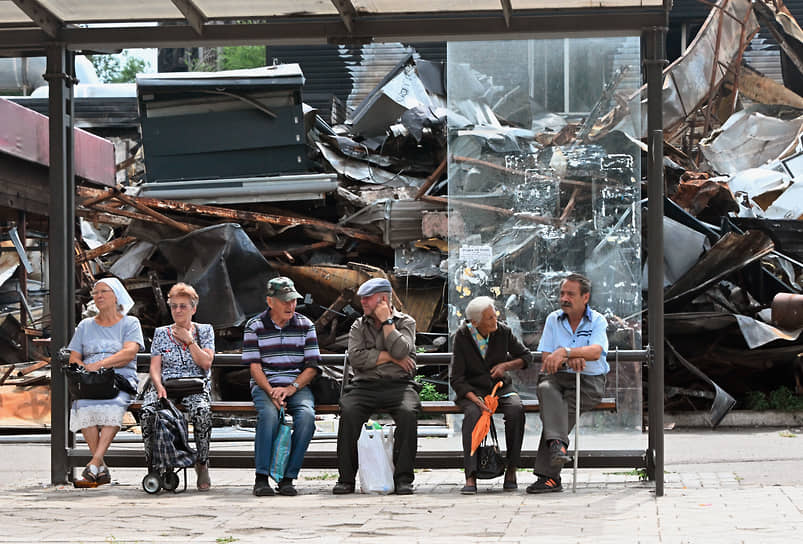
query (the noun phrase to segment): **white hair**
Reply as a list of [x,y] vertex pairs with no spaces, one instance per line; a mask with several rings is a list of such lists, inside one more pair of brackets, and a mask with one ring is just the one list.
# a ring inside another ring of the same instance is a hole
[[482,319],[482,315],[487,308],[495,309],[494,299],[488,296],[480,296],[471,300],[466,307],[465,312],[467,318],[473,322],[478,322]]

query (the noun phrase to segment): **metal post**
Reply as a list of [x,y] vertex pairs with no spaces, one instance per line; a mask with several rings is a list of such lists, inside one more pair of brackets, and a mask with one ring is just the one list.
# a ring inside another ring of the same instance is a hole
[[49,211],[49,260],[48,283],[50,295],[51,333],[51,484],[66,483],[71,473],[66,452],[72,441],[67,424],[67,392],[66,381],[56,354],[59,348],[67,344],[74,328],[74,280],[73,257],[74,229],[74,199],[75,189],[73,168],[72,91],[74,69],[73,54],[60,45],[47,48],[47,71],[44,76],[49,85],[49,149],[50,161],[49,182],[50,188]]
[[648,115],[648,236],[648,302],[649,344],[652,351],[648,371],[648,383],[649,445],[648,458],[652,458],[652,463],[648,463],[649,477],[655,481],[656,496],[664,496],[664,439],[663,435],[664,393],[664,312],[663,289],[664,263],[663,232],[663,204],[664,198],[663,157],[662,72],[666,62],[665,43],[666,27],[652,27],[642,30],[642,48],[647,81]]

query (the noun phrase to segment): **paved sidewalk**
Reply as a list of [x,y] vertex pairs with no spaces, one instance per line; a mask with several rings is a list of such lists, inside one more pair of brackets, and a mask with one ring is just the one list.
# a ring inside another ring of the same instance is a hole
[[[334,543],[347,542],[398,543],[536,542],[643,543],[785,543],[797,541],[803,530],[803,435],[764,430],[751,433],[667,433],[667,465],[665,497],[655,498],[653,485],[626,470],[580,470],[576,495],[571,493],[571,471],[564,471],[565,492],[538,496],[524,494],[524,487],[534,480],[530,472],[520,472],[518,492],[503,492],[500,481],[482,482],[477,496],[460,496],[463,476],[459,469],[417,472],[415,496],[331,495],[335,474],[331,471],[305,471],[297,482],[299,497],[252,497],[250,470],[212,469],[213,489],[207,493],[196,492],[192,473],[187,493],[148,495],[141,489],[142,469],[112,469],[114,484],[89,490],[49,486],[49,448],[45,445],[0,445],[4,462],[0,471],[0,542],[100,542],[104,543],[199,542],[219,543],[284,542]],[[690,457],[699,464],[689,465]]]

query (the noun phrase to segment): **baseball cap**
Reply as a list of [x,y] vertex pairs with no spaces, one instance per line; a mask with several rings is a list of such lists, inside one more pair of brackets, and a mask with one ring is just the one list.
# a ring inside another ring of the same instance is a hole
[[287,277],[276,277],[269,280],[267,288],[267,296],[279,299],[286,302],[294,299],[303,298],[295,289],[293,281]]

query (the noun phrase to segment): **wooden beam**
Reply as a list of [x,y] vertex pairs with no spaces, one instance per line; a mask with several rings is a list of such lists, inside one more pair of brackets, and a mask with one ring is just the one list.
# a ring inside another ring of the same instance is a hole
[[57,38],[64,25],[63,21],[56,16],[38,0],[12,0],[15,5],[29,17],[51,38]]
[[119,200],[138,210],[144,214],[152,217],[163,223],[173,227],[185,233],[191,232],[195,230],[194,226],[188,225],[174,220],[150,208],[136,199],[121,192],[119,192],[114,196]]
[[330,0],[337,10],[349,34],[354,34],[354,19],[357,15],[356,10],[350,0]]
[[197,5],[191,0],[171,0],[174,5],[179,9],[189,24],[198,36],[202,36],[206,17]]
[[84,252],[82,256],[76,259],[77,263],[85,262],[125,246],[136,241],[137,238],[129,236],[118,238],[97,247],[89,251]]

